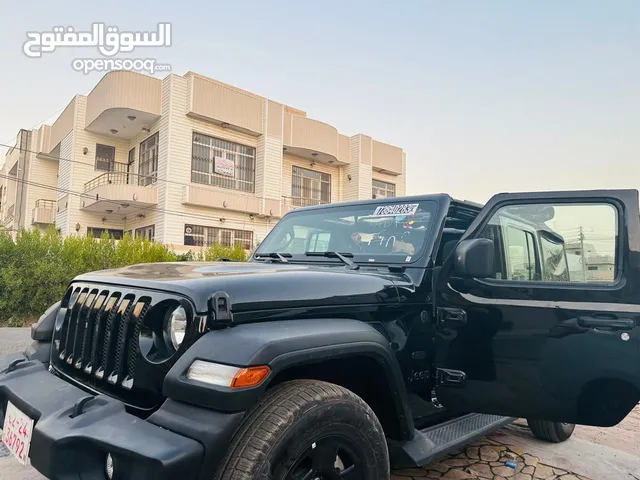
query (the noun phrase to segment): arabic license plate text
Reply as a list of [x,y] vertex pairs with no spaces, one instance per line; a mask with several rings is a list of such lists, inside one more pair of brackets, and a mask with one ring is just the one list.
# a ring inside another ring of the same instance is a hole
[[18,460],[21,464],[26,465],[29,463],[29,451],[34,421],[16,407],[9,401],[7,407],[2,434],[2,441],[9,450]]

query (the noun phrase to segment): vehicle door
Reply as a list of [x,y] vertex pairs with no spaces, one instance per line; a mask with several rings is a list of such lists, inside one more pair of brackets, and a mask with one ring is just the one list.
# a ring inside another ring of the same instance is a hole
[[454,250],[445,261],[436,283],[436,356],[434,373],[438,401],[447,407],[459,411],[487,413],[590,425],[609,426],[618,423],[640,400],[640,218],[637,190],[500,194],[492,198],[467,230]]

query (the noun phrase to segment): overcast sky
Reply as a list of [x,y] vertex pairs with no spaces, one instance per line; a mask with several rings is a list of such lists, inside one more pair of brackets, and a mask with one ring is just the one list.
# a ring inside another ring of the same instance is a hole
[[83,75],[70,68],[74,58],[100,57],[93,49],[60,49],[39,59],[28,58],[21,52],[27,31],[49,31],[58,24],[88,31],[92,22],[103,22],[123,30],[155,30],[157,22],[173,22],[173,46],[134,53],[133,57],[154,57],[180,75],[192,70],[306,111],[310,117],[332,124],[349,136],[360,132],[403,148],[407,152],[408,193],[446,192],[458,197],[484,202],[495,192],[533,190],[605,188],[637,188],[640,184],[640,0],[418,1],[217,1],[171,2],[158,0],[129,2],[45,1],[5,2],[1,18],[0,143],[13,143],[19,128],[29,128],[62,110],[75,93],[87,93],[103,74]]

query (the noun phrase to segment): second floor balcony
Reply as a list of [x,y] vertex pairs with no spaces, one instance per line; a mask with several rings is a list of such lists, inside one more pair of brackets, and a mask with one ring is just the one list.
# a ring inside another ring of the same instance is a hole
[[297,208],[302,208],[312,206],[314,206],[331,203],[328,199],[294,196],[296,197],[286,196],[282,198],[281,207],[281,216]]
[[49,225],[54,223],[56,217],[57,203],[55,200],[38,199],[32,212],[32,225]]
[[84,191],[84,196],[80,203],[83,210],[99,213],[111,213],[116,212],[124,214],[131,213],[142,208],[151,207],[158,204],[158,198],[155,175],[140,175],[123,171],[111,171],[100,175],[85,184]]

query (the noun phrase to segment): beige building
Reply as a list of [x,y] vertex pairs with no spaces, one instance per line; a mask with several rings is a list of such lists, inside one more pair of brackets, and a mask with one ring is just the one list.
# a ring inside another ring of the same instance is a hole
[[229,245],[238,242],[250,248],[260,241],[284,213],[300,206],[405,194],[405,154],[401,149],[360,134],[351,136],[340,134],[334,126],[309,118],[305,112],[191,72],[159,79],[127,71],[107,73],[88,95],[76,95],[52,125],[19,133],[16,146],[8,151],[0,176],[0,224],[9,229],[42,228],[52,223],[64,234],[98,235],[105,229],[117,236],[127,232],[172,245],[180,250],[218,242]]

